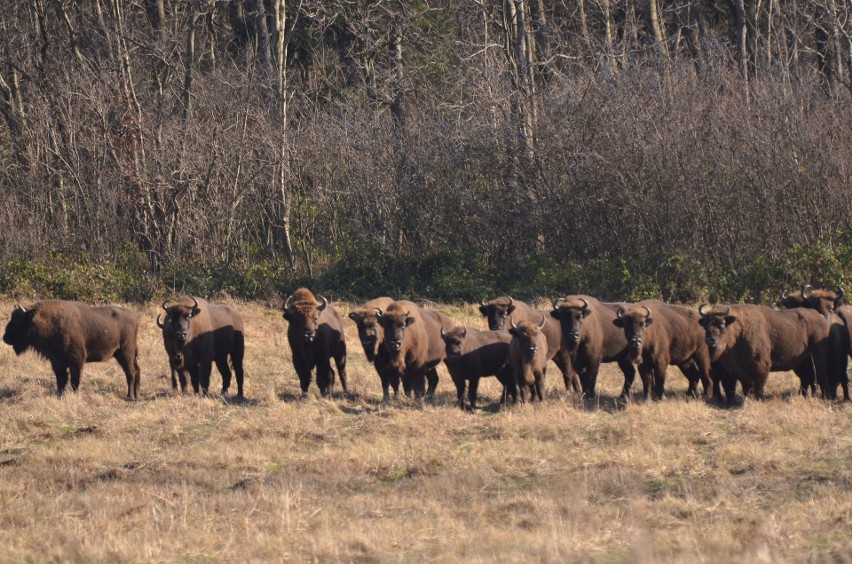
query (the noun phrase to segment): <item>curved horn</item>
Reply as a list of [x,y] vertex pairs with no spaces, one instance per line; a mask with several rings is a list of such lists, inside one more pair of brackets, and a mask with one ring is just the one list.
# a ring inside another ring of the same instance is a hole
[[165,329],[165,324],[161,322],[160,317],[161,319],[161,314],[158,314],[157,320],[157,324],[160,329]]
[[698,311],[702,318],[707,317],[705,316],[709,315],[702,310],[710,304],[705,303],[700,306],[699,305]]
[[558,298],[551,300],[552,306],[554,310],[558,308],[559,303],[560,303],[565,300],[564,299],[563,297],[558,297]]
[[166,302],[167,304],[168,300],[164,300],[161,305],[161,307],[164,311],[168,311],[167,307],[166,306]]
[[321,304],[318,304],[318,311],[322,311],[328,306],[328,302],[326,298],[320,295]]
[[844,288],[836,284],[835,289],[835,291],[837,295],[835,299],[835,301],[839,300],[843,298],[845,294]]
[[283,308],[285,310],[289,309],[289,305],[293,297],[292,293],[285,301]]
[[802,299],[806,299],[808,296],[810,292],[808,291],[812,289],[811,285],[807,284],[809,285],[802,285],[801,288],[801,293]]
[[517,328],[517,326],[514,321],[513,319],[514,318],[510,316],[509,320],[512,328]]
[[729,316],[731,312],[731,308],[730,306],[726,306],[726,311],[724,315],[725,315],[725,317]]
[[462,338],[466,337],[467,333],[467,330],[466,325],[463,325],[463,329]]
[[538,328],[540,329],[544,328],[546,321],[544,314],[542,314],[541,318],[541,322],[539,323]]
[[443,327],[443,325],[441,325],[441,335],[442,337],[446,337],[447,335]]
[[584,311],[588,309],[588,303],[585,299],[581,298],[577,298],[583,303],[582,311]]
[[26,313],[26,309],[18,303],[16,303],[15,308],[15,310],[21,311],[22,313]]
[[651,310],[647,307],[643,305],[642,307],[646,310],[646,312],[645,319],[646,319],[650,318],[651,314]]
[[488,305],[488,303],[484,298],[482,301],[481,299],[480,305],[484,307]]
[[513,304],[513,298],[511,296],[507,296],[509,300],[509,302],[508,306],[512,306]]
[[617,313],[617,318],[622,318],[624,313],[624,309],[623,307],[619,307]]
[[193,309],[197,309],[199,304],[196,298],[192,297],[194,303],[193,304]]
[[788,290],[784,289],[781,294],[781,300],[784,301],[787,299],[787,291]]
[[376,310],[377,314],[378,317],[382,317],[384,314],[382,308],[377,307],[373,308]]

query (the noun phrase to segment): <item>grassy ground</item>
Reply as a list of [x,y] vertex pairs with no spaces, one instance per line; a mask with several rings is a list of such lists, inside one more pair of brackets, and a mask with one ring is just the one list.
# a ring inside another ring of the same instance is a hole
[[[464,561],[852,561],[852,406],[798,398],[796,377],[776,373],[769,379],[770,400],[736,409],[719,409],[685,397],[686,380],[672,368],[666,400],[613,407],[622,380],[615,367],[606,366],[601,379],[601,405],[582,406],[565,392],[555,367],[551,367],[546,403],[497,410],[498,385],[490,379],[481,386],[483,410],[471,415],[452,407],[455,391],[443,368],[435,404],[422,406],[406,400],[382,407],[379,380],[365,360],[352,322],[347,319],[350,395],[329,400],[297,398],[299,384],[291,365],[280,312],[254,304],[238,304],[247,321],[246,403],[173,395],[166,377],[168,369],[156,320],[157,303],[141,310],[142,401],[124,402],[125,379],[116,362],[86,365],[80,391],[57,400],[50,366],[31,353],[16,358],[8,345],[0,347],[0,536],[3,560],[122,561],[229,560]],[[444,310],[471,326],[483,327],[473,306]],[[2,303],[4,325],[13,304]],[[221,382],[215,368],[211,389]]]

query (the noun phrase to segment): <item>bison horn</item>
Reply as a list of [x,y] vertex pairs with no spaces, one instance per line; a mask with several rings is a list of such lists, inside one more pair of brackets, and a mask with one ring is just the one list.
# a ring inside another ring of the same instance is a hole
[[706,307],[710,304],[706,304],[706,303],[699,306],[698,311],[702,318],[706,317],[708,314],[703,311],[705,307]]
[[810,293],[809,291],[812,287],[808,284],[809,285],[802,285],[801,290],[801,295],[802,299],[803,299],[807,298]]
[[463,331],[461,336],[462,338],[466,337],[467,331],[466,325],[463,325]]
[[488,305],[487,301],[484,298],[482,301],[481,299],[480,305],[484,307]]
[[835,290],[837,295],[835,299],[835,300],[839,300],[843,298],[845,294],[844,288],[838,285],[835,288]]
[[328,303],[327,299],[322,296],[320,296],[321,303],[317,306],[318,311],[322,311],[327,307]]
[[624,313],[624,311],[623,307],[619,307],[617,313],[617,318],[622,318]]
[[552,301],[552,306],[554,310],[558,308],[558,304],[566,300],[565,299],[564,297],[560,297],[553,300]]
[[26,309],[22,307],[19,303],[16,303],[15,308],[15,310],[21,311],[22,313],[26,313]]
[[788,290],[784,289],[781,294],[781,300],[784,301],[787,299],[787,291]]
[[378,317],[382,317],[384,314],[382,308],[377,307],[373,308],[376,310],[377,314]]
[[441,335],[442,337],[446,337],[447,333],[445,331],[443,327],[443,325],[441,325]]
[[161,314],[158,314],[157,320],[157,324],[160,329],[165,329],[165,324],[161,322],[160,317],[161,319]]
[[512,328],[517,328],[517,326],[514,321],[513,319],[514,318],[510,316],[510,323]]
[[290,295],[285,301],[283,308],[285,310],[289,309],[289,305],[293,297],[293,295]]
[[540,329],[544,328],[546,321],[546,319],[544,315],[542,313],[540,324],[539,322],[538,328]]
[[651,314],[651,310],[647,307],[646,306],[642,306],[646,311],[645,319],[646,317],[646,319],[650,318]]
[[193,309],[197,309],[199,304],[198,303],[197,299],[194,297],[192,297],[194,303],[193,304]]
[[725,317],[729,316],[731,312],[731,308],[730,306],[726,306],[726,308]]
[[585,299],[581,298],[577,298],[582,302],[583,302],[582,311],[586,311],[588,308],[588,303]]
[[161,307],[164,311],[168,311],[166,304],[168,300],[164,300],[162,304],[161,303]]
[[509,300],[509,302],[508,306],[512,306],[513,304],[513,298],[511,296],[507,296]]

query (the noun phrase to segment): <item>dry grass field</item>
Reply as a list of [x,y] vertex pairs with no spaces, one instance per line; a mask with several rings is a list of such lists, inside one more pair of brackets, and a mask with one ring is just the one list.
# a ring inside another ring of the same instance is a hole
[[[353,323],[347,319],[350,395],[321,400],[312,386],[310,398],[300,400],[280,312],[257,304],[238,304],[247,322],[246,401],[239,404],[172,394],[167,378],[168,367],[155,321],[158,303],[141,309],[142,400],[126,403],[124,377],[116,362],[88,364],[78,393],[55,398],[55,381],[47,363],[30,353],[17,358],[6,344],[0,350],[0,561],[74,561],[482,561],[721,562],[852,561],[852,406],[798,398],[793,375],[772,374],[767,402],[749,401],[740,409],[720,409],[685,397],[686,381],[674,367],[670,373],[667,399],[615,408],[613,399],[622,385],[617,369],[606,366],[600,382],[600,405],[584,406],[565,392],[555,367],[551,366],[546,403],[497,410],[498,385],[490,378],[481,387],[483,409],[472,415],[453,407],[455,391],[443,367],[436,402],[423,406],[407,399],[382,407],[379,380],[364,359]],[[484,327],[473,306],[443,310],[471,326]],[[14,304],[1,303],[4,326]],[[221,380],[215,369],[210,388],[218,390]]]

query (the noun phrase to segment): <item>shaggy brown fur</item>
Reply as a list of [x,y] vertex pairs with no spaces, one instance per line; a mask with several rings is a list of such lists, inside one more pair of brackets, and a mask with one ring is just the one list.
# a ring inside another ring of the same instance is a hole
[[638,362],[638,369],[643,382],[643,393],[646,400],[653,382],[653,394],[656,399],[662,398],[668,365],[677,365],[690,382],[688,393],[696,397],[698,381],[702,381],[705,397],[709,398],[712,393],[709,355],[702,328],[697,322],[700,317],[696,311],[685,307],[667,304],[658,300],[645,300],[625,307],[617,312],[617,317],[612,323],[622,329],[629,346],[628,353],[631,359]]
[[26,309],[18,305],[13,312],[4,334],[3,341],[12,346],[18,356],[30,348],[50,362],[56,377],[58,394],[62,395],[70,377],[71,387],[75,392],[78,388],[84,363],[102,361],[111,357],[117,360],[125,374],[128,387],[127,398],[137,401],[140,382],[140,372],[137,360],[138,347],[137,342],[139,319],[135,313],[117,306],[107,306],[93,307],[79,302],[55,300],[39,301]]
[[539,401],[543,401],[543,391],[547,358],[547,339],[542,330],[547,322],[543,314],[539,323],[526,321],[519,324],[510,323],[511,327],[509,331],[512,337],[509,347],[509,354],[513,377],[513,385],[510,392],[517,400],[516,389],[522,403],[526,401],[526,392],[530,392],[531,402],[537,397]]
[[289,322],[287,333],[288,342],[291,348],[294,367],[299,378],[303,394],[307,393],[312,378],[312,371],[316,366],[317,372],[316,381],[321,393],[325,398],[333,393],[335,375],[330,362],[333,357],[344,392],[347,391],[346,376],[346,347],[342,321],[337,311],[323,298],[318,302],[312,293],[306,288],[298,288],[285,302],[283,317]]
[[183,297],[178,303],[168,306],[164,303],[165,318],[161,323],[159,315],[157,322],[162,331],[164,345],[172,371],[172,388],[176,389],[178,384],[175,374],[179,376],[181,392],[186,392],[186,372],[189,372],[191,384],[195,393],[208,394],[213,362],[222,376],[222,394],[228,394],[232,375],[229,358],[236,378],[239,399],[244,397],[244,376],[243,363],[245,346],[244,339],[244,320],[236,309],[224,304],[211,304],[201,298]]

